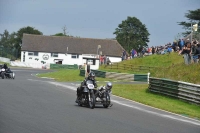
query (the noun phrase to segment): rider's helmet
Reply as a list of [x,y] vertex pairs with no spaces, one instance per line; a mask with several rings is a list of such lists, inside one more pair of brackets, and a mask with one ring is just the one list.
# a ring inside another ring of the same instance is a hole
[[112,83],[110,82],[109,81],[106,85],[106,89],[111,90],[112,88]]
[[89,79],[91,80],[95,80],[95,73],[91,71],[88,76]]
[[7,68],[7,64],[6,63],[2,66],[5,68]]

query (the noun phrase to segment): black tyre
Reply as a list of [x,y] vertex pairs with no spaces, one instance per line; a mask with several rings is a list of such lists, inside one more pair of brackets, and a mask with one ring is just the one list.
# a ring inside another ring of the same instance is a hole
[[82,106],[81,102],[79,101],[78,100],[78,105],[81,106]]
[[89,107],[92,109],[94,109],[95,105],[95,96],[93,91],[91,91],[90,94]]
[[82,106],[81,99],[83,98],[79,97],[77,98],[78,100],[78,105],[81,106]]
[[104,108],[108,108],[110,104],[110,95],[107,93],[104,94],[106,100],[103,105]]
[[5,75],[3,74],[1,76],[3,80],[5,77]]

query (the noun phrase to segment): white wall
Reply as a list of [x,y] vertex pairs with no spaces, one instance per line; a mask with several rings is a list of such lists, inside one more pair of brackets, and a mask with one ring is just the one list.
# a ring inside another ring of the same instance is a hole
[[112,63],[121,62],[122,60],[122,58],[120,57],[110,57],[108,56],[111,62]]
[[[60,54],[59,52],[58,57],[51,57],[51,53],[40,52],[39,51],[38,56],[30,56],[28,55],[28,51],[24,51],[22,51],[21,54],[21,62],[23,62],[23,58],[24,52],[25,52],[25,63],[39,63],[40,65],[41,61],[45,61],[47,65],[48,64],[56,64],[56,61],[53,59],[60,59],[62,60],[62,64],[72,65],[76,64],[78,65],[82,65],[87,62],[86,61],[86,60],[82,58],[84,57],[91,58],[96,58],[97,56],[98,55],[83,54],[85,55],[80,55],[78,56],[80,57],[75,59],[70,57],[73,55],[69,54]],[[109,57],[109,58],[112,63],[119,62],[121,61],[121,57]],[[91,65],[91,69],[93,69],[97,70],[99,67],[99,60],[96,60],[96,61],[95,65]],[[44,60],[43,57],[44,54],[49,56],[48,60]],[[35,58],[39,59],[38,61],[34,59],[37,59]]]
[[11,61],[10,64],[12,66],[25,67],[29,67],[43,69],[41,68],[45,69],[44,68],[46,69],[50,69],[50,64],[49,63],[45,64],[39,63],[31,63],[21,62]]
[[[75,65],[73,64],[82,65],[82,57],[80,54],[78,59],[71,58],[71,54],[66,54],[68,55],[62,54],[58,54],[58,57],[51,57],[51,53],[47,53],[41,52],[38,53],[38,56],[29,56],[27,51],[26,51],[22,51],[21,54],[21,62],[23,62],[23,58],[24,52],[25,52],[25,62],[28,63],[41,63],[41,61],[46,61],[44,62],[49,63],[56,64],[56,61],[53,59],[60,59],[64,60],[62,62],[62,64]],[[43,57],[44,54],[49,56],[49,59],[48,60],[44,60]],[[34,59],[38,58],[39,59],[38,61]]]

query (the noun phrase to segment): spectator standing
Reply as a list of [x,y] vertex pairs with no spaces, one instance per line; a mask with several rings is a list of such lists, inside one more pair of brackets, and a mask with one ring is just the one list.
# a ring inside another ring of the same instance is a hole
[[101,54],[100,59],[100,65],[104,64],[103,63],[103,56]]
[[105,54],[103,58],[104,64],[106,64],[106,61],[107,59]]
[[152,47],[152,54],[156,53],[155,52],[155,49],[156,48]]
[[172,50],[171,46],[168,46],[167,51],[169,54],[173,51]]
[[135,50],[133,48],[131,51],[131,56],[133,60],[135,54]]
[[195,53],[194,54],[194,60],[197,64],[199,62],[200,56],[200,43],[198,43],[196,49]]
[[191,43],[189,42],[187,42],[184,46],[182,50],[181,54],[183,54],[185,64],[188,64],[186,65],[191,64]]
[[126,52],[127,51],[123,50],[122,55],[122,61],[126,59]]

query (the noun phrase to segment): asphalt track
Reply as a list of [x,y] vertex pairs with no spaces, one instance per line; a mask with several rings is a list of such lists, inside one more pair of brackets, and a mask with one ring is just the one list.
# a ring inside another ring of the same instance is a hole
[[127,100],[116,96],[112,96],[113,106],[107,109],[103,108],[103,106],[99,105],[92,109],[85,107],[79,107],[75,102],[76,95],[75,92],[78,82],[56,82],[51,79],[41,78],[37,78],[35,74],[44,72],[48,72],[48,70],[29,69],[13,68],[12,69],[16,74],[16,79],[0,79],[0,133],[93,133],[164,133],[200,133],[200,121],[160,110],[143,105],[136,102]]

